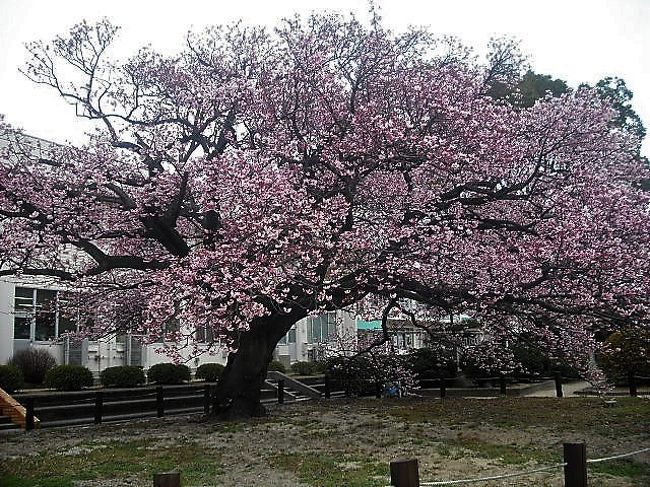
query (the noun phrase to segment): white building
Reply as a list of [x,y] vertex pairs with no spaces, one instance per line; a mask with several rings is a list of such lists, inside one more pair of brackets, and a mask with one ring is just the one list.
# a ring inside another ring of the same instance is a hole
[[315,361],[324,359],[325,348],[337,348],[337,337],[356,337],[357,318],[350,313],[342,311],[333,311],[317,316],[308,317],[297,322],[281,340],[276,348],[275,357],[286,366],[297,361]]
[[[171,361],[163,349],[174,345],[161,342],[145,344],[136,335],[113,335],[97,340],[78,341],[67,338],[64,334],[77,331],[76,324],[61,313],[60,309],[65,295],[49,282],[23,276],[0,279],[0,364],[8,362],[16,351],[31,347],[45,349],[53,355],[58,363],[84,365],[96,374],[108,367],[123,365],[136,365],[147,369],[154,364]],[[275,356],[286,365],[298,361],[314,361],[322,358],[323,345],[337,336],[354,335],[356,331],[356,320],[352,315],[342,312],[332,312],[319,316],[306,318],[295,324],[277,346]],[[225,364],[228,354],[227,347],[209,350],[209,333],[199,332],[196,337],[199,351],[203,348],[205,353],[193,358],[193,346],[180,350],[181,356],[185,357],[187,365],[194,369],[204,363],[216,362]]]

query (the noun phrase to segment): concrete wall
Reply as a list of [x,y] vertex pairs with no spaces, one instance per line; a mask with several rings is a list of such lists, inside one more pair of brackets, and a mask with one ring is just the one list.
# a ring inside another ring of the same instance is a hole
[[0,364],[4,364],[10,359],[13,354],[13,310],[14,288],[13,282],[8,279],[0,279]]

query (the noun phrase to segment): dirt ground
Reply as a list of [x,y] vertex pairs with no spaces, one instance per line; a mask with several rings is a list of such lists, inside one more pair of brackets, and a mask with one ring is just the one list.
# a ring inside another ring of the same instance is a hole
[[[180,470],[184,486],[269,486],[286,487],[329,486],[388,486],[388,463],[395,458],[418,458],[422,482],[491,476],[531,470],[562,462],[562,442],[586,441],[589,459],[650,446],[650,402],[646,399],[621,399],[616,408],[607,408],[597,399],[522,398],[518,399],[378,400],[365,399],[275,406],[267,418],[235,423],[208,422],[197,416],[142,420],[128,423],[54,429],[0,435],[0,487],[105,487],[150,486],[153,472]],[[650,485],[650,453],[645,453],[626,460],[590,465],[590,486],[631,486]],[[561,467],[551,471],[471,485],[490,486],[563,486]]]

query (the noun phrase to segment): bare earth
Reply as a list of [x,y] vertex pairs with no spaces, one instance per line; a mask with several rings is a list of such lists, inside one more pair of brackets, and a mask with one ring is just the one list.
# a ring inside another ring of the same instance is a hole
[[[0,485],[99,487],[150,486],[155,467],[172,467],[182,471],[184,486],[385,486],[389,484],[388,463],[395,458],[419,458],[421,481],[431,481],[480,477],[530,470],[561,461],[562,442],[586,441],[590,458],[628,451],[650,446],[650,401],[642,399],[625,400],[616,408],[605,408],[600,400],[527,398],[528,399],[360,400],[294,404],[271,408],[270,417],[237,423],[204,422],[198,416],[143,420],[135,422],[7,434],[0,437]],[[590,486],[627,486],[650,485],[650,453],[634,456],[633,462],[617,463],[622,469],[590,471]],[[471,484],[483,486],[563,485],[561,467],[552,471],[504,480]],[[164,452],[176,455],[185,451],[190,458],[171,456],[172,460],[156,464]],[[78,475],[79,470],[67,468],[73,464],[89,471],[88,475]],[[117,445],[128,445],[127,451],[113,452]],[[38,472],[45,473],[51,483],[44,483]],[[200,465],[208,465],[215,470],[202,471]],[[191,459],[201,456],[199,466]],[[629,467],[636,473],[624,474]]]

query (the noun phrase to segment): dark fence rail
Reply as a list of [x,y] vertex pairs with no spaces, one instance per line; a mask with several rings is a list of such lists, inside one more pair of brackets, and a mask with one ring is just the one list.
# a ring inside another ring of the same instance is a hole
[[[14,398],[26,407],[26,429],[34,429],[34,417],[39,418],[41,427],[61,426],[126,420],[147,417],[208,412],[211,402],[212,391],[216,383],[195,383],[191,384],[116,389],[95,389],[71,392],[47,392],[15,394]],[[513,384],[516,379],[505,375],[482,378],[485,383],[490,383],[493,387],[475,388],[463,388],[451,387],[459,378],[423,379],[420,383],[423,388],[417,393],[424,394],[433,392],[443,398],[449,395],[459,396],[476,395],[518,395],[532,391],[530,387],[547,387],[554,382],[556,397],[563,397],[563,378],[557,373],[554,377],[540,377],[537,385],[522,386]],[[295,379],[274,381],[271,377],[262,391],[262,403],[275,402],[284,403],[311,399],[290,388]],[[334,383],[327,375],[297,378],[301,383],[319,392],[322,399],[350,396],[350,390],[342,385]],[[631,374],[627,379],[630,396],[637,396],[642,385],[650,384],[650,378]],[[382,397],[387,394],[385,385],[381,383],[370,384],[360,395]]]
[[[31,430],[35,427],[34,417],[39,418],[41,427],[65,426],[137,419],[147,417],[161,417],[169,415],[200,413],[208,413],[211,406],[215,383],[196,383],[190,384],[113,389],[107,388],[65,392],[57,391],[15,394],[14,398],[26,407],[27,416],[26,429]],[[302,395],[283,380],[268,380],[262,390],[261,401],[266,404],[277,402],[281,404],[311,399]],[[334,389],[325,375],[299,379],[303,383],[320,392],[320,397],[324,398],[343,397],[345,391]]]

